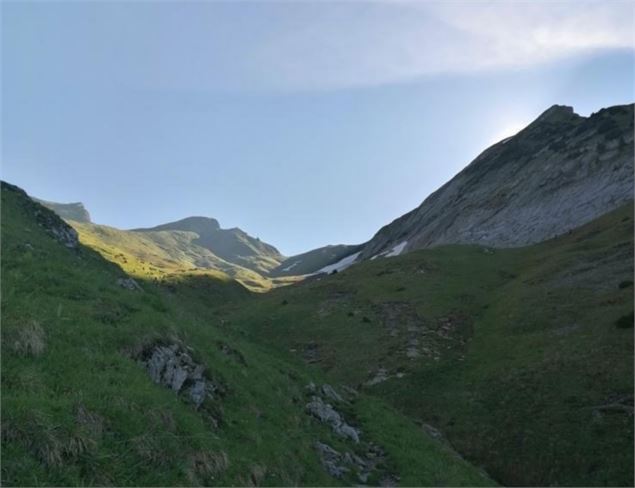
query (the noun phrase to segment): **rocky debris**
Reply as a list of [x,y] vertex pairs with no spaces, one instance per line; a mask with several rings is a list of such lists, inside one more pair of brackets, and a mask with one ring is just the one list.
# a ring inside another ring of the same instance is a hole
[[45,226],[50,234],[59,242],[68,248],[75,249],[79,246],[78,233],[71,227],[64,223],[61,226],[60,223],[51,223],[47,217]]
[[376,371],[371,379],[365,382],[365,386],[372,386],[388,380],[390,377],[386,368],[380,366]]
[[133,278],[127,277],[129,278],[118,278],[117,280],[117,284],[122,288],[134,291],[143,291],[140,285]]
[[333,387],[327,384],[323,384],[321,388],[321,393],[328,399],[337,402],[344,402],[344,399],[337,393]]
[[330,425],[331,429],[339,436],[353,440],[355,443],[359,443],[359,431],[345,422],[341,415],[329,404],[324,402],[320,396],[313,396],[310,402],[305,407],[308,413],[309,413],[318,419],[323,423]]
[[514,136],[489,147],[456,176],[427,198],[420,206],[383,227],[363,248],[361,259],[366,260],[384,252],[407,240],[406,251],[448,244],[478,244],[489,248],[524,246],[564,234],[632,200],[634,151],[633,138],[633,104],[604,109],[587,118],[573,113],[571,107],[554,106],[526,128]]
[[[368,483],[371,475],[378,472],[379,468],[384,462],[386,458],[385,452],[377,445],[370,443],[365,447],[363,454],[359,455],[351,451],[339,451],[325,443],[316,440],[314,447],[318,454],[322,464],[327,473],[333,477],[339,479],[343,479],[346,475],[350,473],[355,475],[359,483],[364,484]],[[385,474],[380,477],[379,486],[396,486],[398,482],[398,477],[391,474]]]
[[364,383],[365,386],[373,386],[388,380],[392,378],[396,378],[401,379],[407,374],[403,372],[402,368],[398,368],[396,372],[392,373],[386,368],[380,367],[373,372],[371,369],[370,373],[371,378]]
[[202,405],[207,398],[213,399],[222,392],[222,388],[204,375],[205,365],[197,364],[183,348],[177,344],[165,345],[157,344],[145,351],[142,357],[142,363],[153,381],[166,387],[181,395],[194,404],[197,409]]
[[431,437],[435,439],[441,439],[443,438],[443,434],[437,429],[431,425],[426,423],[421,423],[422,427],[425,432]]
[[315,449],[317,450],[323,465],[328,474],[336,478],[341,479],[343,475],[350,471],[350,469],[342,464],[343,456],[337,451],[328,445],[320,442],[316,441],[314,445]]

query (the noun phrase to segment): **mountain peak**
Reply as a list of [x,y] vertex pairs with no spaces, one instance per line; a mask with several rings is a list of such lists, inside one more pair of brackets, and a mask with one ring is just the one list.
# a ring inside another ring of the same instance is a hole
[[54,212],[64,220],[71,220],[79,222],[90,223],[91,219],[89,213],[81,202],[65,203],[60,203],[52,202],[31,197],[35,201],[48,208]]
[[542,113],[534,122],[542,122],[557,123],[564,122],[581,118],[581,116],[575,113],[573,107],[569,106],[555,104]]

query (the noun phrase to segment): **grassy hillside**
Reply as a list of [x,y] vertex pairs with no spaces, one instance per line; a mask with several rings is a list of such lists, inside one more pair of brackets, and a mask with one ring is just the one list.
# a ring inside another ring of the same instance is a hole
[[158,280],[169,279],[174,276],[200,274],[223,280],[234,279],[253,291],[267,291],[274,287],[294,281],[298,278],[286,278],[270,279],[257,272],[220,258],[208,249],[197,244],[198,235],[193,232],[173,230],[149,231],[126,231],[101,225],[71,221],[69,223],[78,231],[81,242],[97,251],[108,260],[118,264],[129,274],[135,277]]
[[247,307],[228,305],[221,316],[252,340],[274,346],[290,360],[297,357],[318,366],[332,378],[382,398],[417,421],[433,425],[471,462],[484,466],[497,482],[508,485],[633,485],[633,208],[632,203],[562,237],[526,248],[495,250],[473,246],[448,246],[362,263],[336,275],[273,291]]
[[[357,455],[370,468],[366,483],[398,482],[403,485],[492,485],[492,481],[459,457],[443,440],[434,438],[382,400],[332,384],[345,399],[330,402],[359,434],[359,444],[342,437],[306,412],[312,394],[307,384],[327,382],[326,374],[267,346],[254,343],[217,312],[219,305],[230,302],[240,307],[256,301],[241,287],[221,276],[185,276],[164,286],[139,278],[143,291],[121,288],[122,269],[87,247],[73,245],[72,234],[53,213],[30,201],[21,190],[2,184],[2,482],[3,486],[102,485],[132,486],[223,485],[351,485],[360,482]],[[156,350],[172,347],[194,364],[206,367],[201,375],[210,391],[202,403],[193,403],[184,393],[153,382],[150,375]],[[328,474],[316,446],[319,440],[350,460],[339,479]]]
[[152,228],[140,229],[133,229],[138,232],[175,231],[187,231],[196,233],[193,243],[210,251],[227,262],[249,269],[261,274],[266,274],[272,269],[278,266],[284,258],[275,247],[251,236],[239,228],[222,229],[216,219],[205,217],[189,217],[178,221],[160,225]]

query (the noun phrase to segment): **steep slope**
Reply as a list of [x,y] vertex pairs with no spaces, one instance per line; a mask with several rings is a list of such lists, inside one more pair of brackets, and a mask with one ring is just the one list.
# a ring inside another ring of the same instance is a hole
[[290,257],[284,260],[280,265],[269,272],[269,275],[273,277],[282,276],[304,275],[313,273],[344,258],[361,250],[364,245],[329,245]]
[[66,204],[53,202],[38,199],[32,197],[34,201],[35,201],[55,212],[57,215],[66,220],[70,220],[85,223],[90,223],[91,219],[89,213],[81,202],[71,203]]
[[253,338],[321,368],[338,381],[383,398],[421,424],[432,424],[465,458],[482,467],[500,484],[515,486],[633,486],[633,207],[630,203],[561,237],[528,247],[503,249],[463,245],[441,246],[390,258],[361,262],[344,272],[272,291],[248,307],[227,309],[221,317]]
[[[29,199],[20,189],[3,183],[2,188],[2,466],[2,486],[204,486],[302,485],[321,486],[394,483],[409,485],[492,485],[487,477],[381,400],[334,385],[325,387],[325,375],[246,339],[242,331],[230,327],[216,315],[216,306],[230,302],[237,307],[249,306],[253,298],[236,284],[207,276],[175,282],[166,288],[139,279],[141,289],[121,286],[129,281],[120,268],[78,243],[76,233],[52,212]],[[202,301],[195,292],[200,285],[207,286]]]
[[402,252],[451,243],[470,243],[502,247],[519,246],[537,242],[566,232],[618,207],[633,198],[633,105],[617,106],[601,110],[587,118],[574,114],[572,107],[556,106],[550,108],[535,121],[516,135],[488,148],[454,178],[426,199],[421,206],[384,227],[375,235],[364,249],[361,260],[382,254]]
[[168,230],[195,232],[199,237],[192,242],[211,251],[216,255],[224,260],[255,271],[259,273],[264,274],[278,266],[285,259],[273,245],[262,242],[259,238],[255,238],[238,228],[222,229],[217,220],[205,217],[191,217],[177,221],[145,229],[132,229],[137,232],[152,232]]

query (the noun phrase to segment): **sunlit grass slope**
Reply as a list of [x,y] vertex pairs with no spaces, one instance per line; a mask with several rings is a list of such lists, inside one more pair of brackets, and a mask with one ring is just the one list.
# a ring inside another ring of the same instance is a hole
[[600,485],[633,486],[633,208],[632,203],[564,236],[531,247],[515,249],[490,249],[474,246],[447,246],[361,263],[339,274],[275,291],[261,297],[250,307],[227,306],[223,317],[254,340],[270,344],[288,357],[299,357],[320,367],[332,377],[385,399],[412,418],[436,426],[467,459],[484,467],[498,482],[508,485]]
[[269,290],[275,286],[295,281],[298,278],[286,278],[270,279],[250,269],[225,261],[204,247],[198,245],[194,242],[199,236],[192,232],[169,230],[136,232],[138,231],[126,231],[102,225],[71,221],[69,222],[78,232],[82,243],[94,249],[107,259],[118,264],[130,275],[141,278],[160,280],[180,275],[197,275],[202,274],[225,280],[231,278],[236,280],[252,291],[260,292]]
[[[117,282],[124,271],[89,248],[68,249],[55,240],[34,218],[34,212],[47,212],[34,204],[18,189],[2,185],[2,482],[4,486],[100,485],[132,486],[231,485],[348,485],[356,483],[353,472],[339,480],[327,475],[313,446],[318,440],[341,450],[356,449],[305,413],[307,382],[326,382],[325,374],[269,347],[254,343],[217,313],[217,306],[230,302],[245,308],[255,300],[242,287],[214,276],[183,277],[164,286],[139,278],[143,291],[123,289]],[[341,408],[348,420],[362,431],[361,440],[381,445],[387,456],[367,482],[377,484],[385,472],[399,475],[401,485],[480,485],[493,483],[479,471],[457,456],[444,442],[433,438],[387,403],[362,393]],[[153,383],[138,358],[141,351],[155,343],[184,345],[196,362],[205,365],[207,376],[222,387],[222,393],[197,410],[169,389]]]

